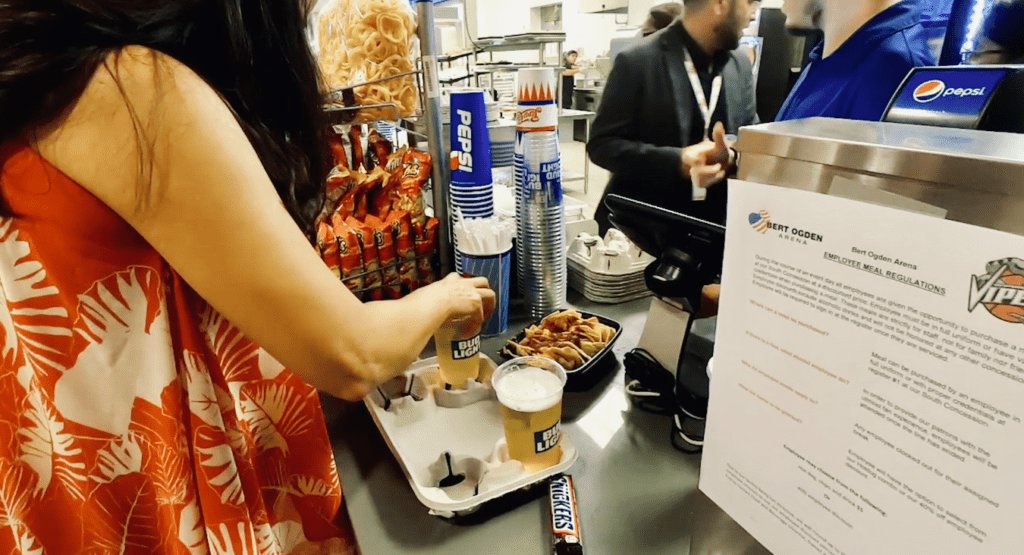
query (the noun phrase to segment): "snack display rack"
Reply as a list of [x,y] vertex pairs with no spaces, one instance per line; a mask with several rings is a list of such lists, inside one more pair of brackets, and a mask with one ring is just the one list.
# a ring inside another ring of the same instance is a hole
[[[409,134],[424,141],[433,162],[431,166],[431,203],[434,215],[442,224],[438,228],[437,248],[440,276],[454,269],[452,240],[450,227],[443,222],[449,222],[448,205],[450,171],[448,167],[442,132],[443,124],[441,117],[440,90],[434,19],[434,3],[430,0],[414,0],[420,52],[416,69],[386,77],[347,85],[332,92],[330,96],[331,103],[324,107],[330,125],[346,125],[356,123],[373,123],[379,121],[395,121]],[[365,104],[359,104],[355,94],[357,88],[383,83],[415,75],[419,95],[420,111],[415,116],[404,117],[400,106],[393,102]]]

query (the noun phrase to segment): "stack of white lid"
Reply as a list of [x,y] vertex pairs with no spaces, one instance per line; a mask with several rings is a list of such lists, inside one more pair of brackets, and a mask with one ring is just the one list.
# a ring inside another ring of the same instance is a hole
[[610,304],[619,303],[650,296],[644,277],[644,269],[654,261],[653,257],[643,252],[631,242],[618,230],[613,229],[608,232],[603,240],[597,236],[586,233],[579,234],[572,242],[568,250],[569,285],[591,301]]

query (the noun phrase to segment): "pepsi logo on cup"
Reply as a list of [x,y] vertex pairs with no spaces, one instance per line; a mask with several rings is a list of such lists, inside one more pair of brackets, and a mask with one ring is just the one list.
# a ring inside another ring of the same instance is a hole
[[450,139],[451,151],[450,155],[451,181],[454,186],[488,186],[492,185],[490,136],[487,126],[485,95],[481,89],[467,89],[450,93]]
[[458,164],[458,169],[462,171],[472,173],[473,171],[473,131],[472,126],[473,120],[473,116],[471,112],[467,110],[456,110],[457,120],[459,123],[456,127],[456,133],[458,140],[458,144],[461,150],[457,152]]
[[913,96],[914,100],[920,103],[926,103],[931,102],[941,97],[946,88],[945,82],[936,79],[927,81],[919,85],[914,91]]

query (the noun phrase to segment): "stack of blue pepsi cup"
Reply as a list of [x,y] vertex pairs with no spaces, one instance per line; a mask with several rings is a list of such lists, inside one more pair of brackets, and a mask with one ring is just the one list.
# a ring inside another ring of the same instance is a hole
[[[452,216],[459,214],[464,218],[488,218],[494,215],[493,181],[490,137],[487,125],[484,91],[480,89],[464,88],[453,91],[450,96],[451,166],[450,205]],[[462,259],[457,240],[453,234],[456,271],[463,272]]]

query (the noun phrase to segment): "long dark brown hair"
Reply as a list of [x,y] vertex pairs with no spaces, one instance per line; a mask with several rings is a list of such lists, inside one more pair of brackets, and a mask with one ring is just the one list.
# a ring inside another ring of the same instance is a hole
[[328,167],[326,151],[321,139],[323,133],[319,74],[305,36],[306,13],[304,0],[0,0],[0,144],[58,117],[81,95],[93,74],[110,53],[129,45],[139,45],[167,54],[191,68],[225,99],[252,143],[279,194],[294,219],[309,236],[321,200],[320,185]]

